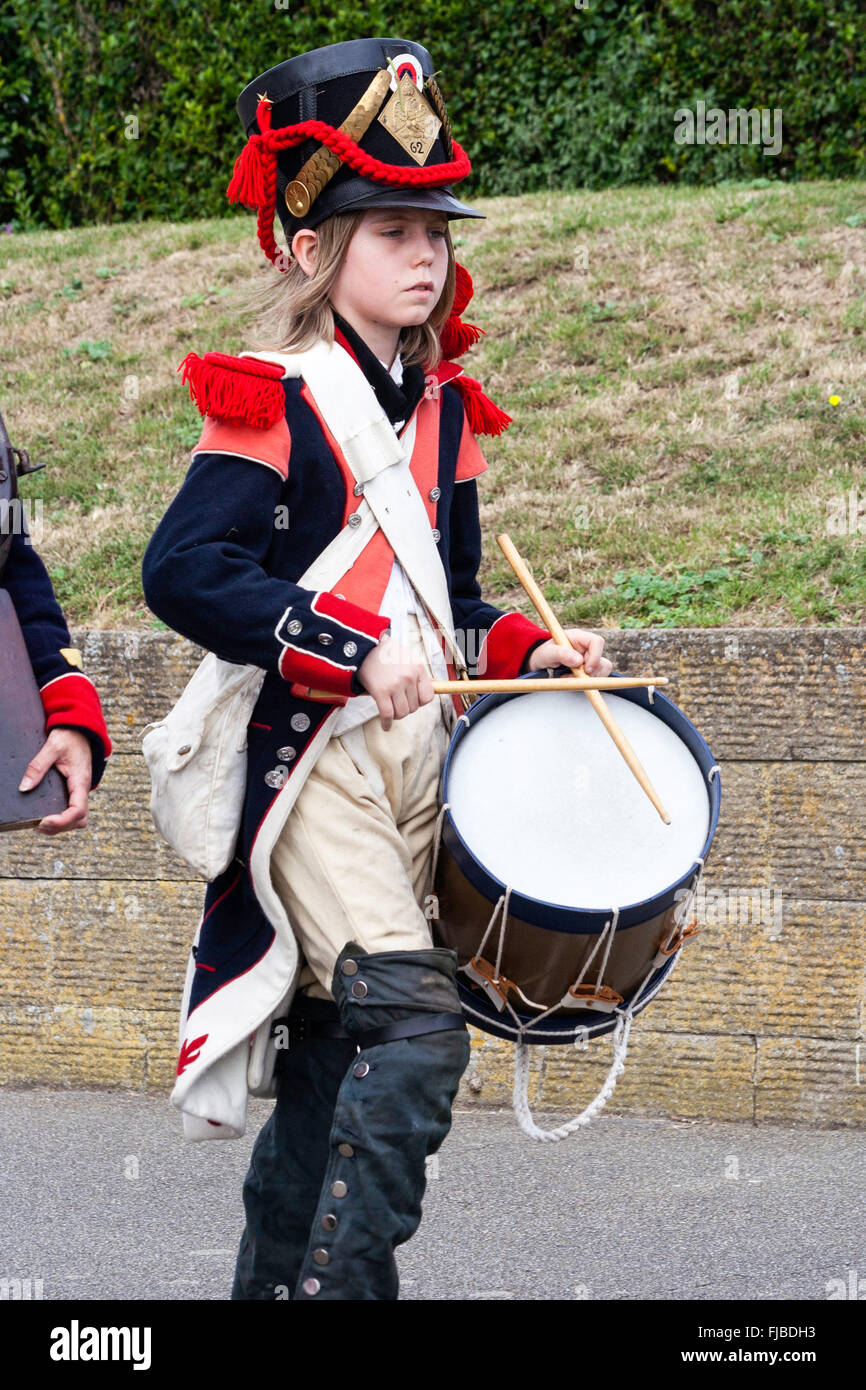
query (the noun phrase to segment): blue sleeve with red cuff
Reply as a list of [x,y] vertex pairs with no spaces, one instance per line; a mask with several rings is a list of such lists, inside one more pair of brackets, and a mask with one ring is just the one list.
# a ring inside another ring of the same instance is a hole
[[143,558],[142,579],[147,604],[168,626],[227,661],[258,666],[278,674],[293,685],[329,691],[340,703],[364,691],[356,672],[389,625],[389,619],[327,592],[310,589],[272,573],[269,553],[274,542],[278,510],[284,503],[285,470],[265,465],[246,454],[196,452],[183,485],[153,535]]
[[46,731],[59,726],[73,728],[84,734],[91,746],[92,760],[91,790],[99,784],[112,748],[97,692],[91,681],[63,654],[63,649],[71,650],[70,634],[45,567],[25,529],[13,537],[2,580],[12,599],[28,651],[45,713]]

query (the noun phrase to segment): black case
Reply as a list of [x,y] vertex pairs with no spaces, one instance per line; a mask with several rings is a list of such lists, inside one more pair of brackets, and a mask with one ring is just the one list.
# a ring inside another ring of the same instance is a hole
[[45,715],[22,632],[8,591],[0,586],[0,832],[35,826],[45,816],[63,813],[68,804],[65,780],[55,767],[50,768],[36,787],[27,792],[19,792],[18,786],[28,762],[39,750],[46,740]]

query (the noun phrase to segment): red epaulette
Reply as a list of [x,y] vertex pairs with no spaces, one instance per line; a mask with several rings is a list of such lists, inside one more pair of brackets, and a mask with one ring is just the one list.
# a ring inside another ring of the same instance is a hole
[[261,429],[272,427],[285,415],[285,396],[281,381],[283,370],[278,364],[251,357],[237,357],[210,351],[202,358],[191,351],[176,370],[183,372],[182,382],[188,383],[190,396],[203,416],[209,415],[230,424],[247,425]]
[[439,385],[451,384],[461,393],[468,422],[473,433],[494,435],[502,433],[512,421],[511,417],[494,403],[483,391],[480,382],[467,376],[463,367],[458,363],[442,359],[431,375]]
[[462,396],[468,422],[473,433],[495,435],[502,433],[512,421],[512,417],[495,404],[484,392],[479,381],[462,374],[451,379],[451,383],[455,386]]
[[440,333],[440,342],[443,358],[434,374],[441,385],[448,381],[456,387],[462,396],[468,422],[474,433],[495,435],[503,432],[512,421],[512,417],[500,408],[484,393],[478,381],[465,375],[462,367],[450,359],[460,356],[480,338],[484,331],[474,324],[464,322],[461,316],[473,295],[472,279],[465,267],[456,262],[455,295],[450,315]]

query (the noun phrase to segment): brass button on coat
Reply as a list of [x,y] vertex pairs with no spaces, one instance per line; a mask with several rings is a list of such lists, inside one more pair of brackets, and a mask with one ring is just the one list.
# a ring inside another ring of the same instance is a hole
[[344,975],[349,976],[357,974],[359,966],[356,960],[352,959],[347,959],[342,962],[341,971]]
[[322,1227],[327,1231],[332,1231],[336,1229],[338,1224],[338,1219],[333,1213],[329,1213],[324,1215],[321,1222]]
[[337,1198],[344,1198],[348,1192],[347,1184],[341,1180],[336,1180],[331,1187],[331,1195]]
[[368,1062],[358,1062],[353,1068],[353,1074],[357,1079],[361,1079],[369,1073],[370,1068]]
[[330,1257],[327,1251],[321,1248],[319,1248],[313,1252],[313,1261],[319,1266],[326,1266],[330,1261]]
[[338,1153],[344,1157],[350,1157],[354,1156],[355,1151],[352,1145],[346,1142],[338,1144]]

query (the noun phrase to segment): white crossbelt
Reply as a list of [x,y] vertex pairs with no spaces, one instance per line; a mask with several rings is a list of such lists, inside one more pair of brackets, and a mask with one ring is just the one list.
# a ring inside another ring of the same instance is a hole
[[[280,365],[288,376],[303,376],[328,427],[342,451],[356,481],[364,484],[362,500],[356,513],[364,526],[371,512],[412,585],[443,636],[457,670],[465,669],[465,661],[455,639],[448,585],[442,561],[434,541],[423,499],[409,468],[415,439],[415,419],[399,439],[359,365],[336,341],[331,346],[321,341],[302,353],[245,353]],[[299,583],[322,585],[316,560]],[[330,545],[319,559],[324,561],[331,552]]]

